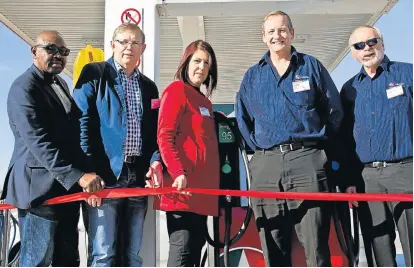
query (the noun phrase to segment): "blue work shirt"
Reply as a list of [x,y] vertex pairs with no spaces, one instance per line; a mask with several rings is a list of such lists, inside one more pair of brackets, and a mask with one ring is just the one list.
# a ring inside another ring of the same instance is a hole
[[360,72],[345,83],[341,91],[341,98],[345,113],[341,132],[344,137],[344,144],[349,154],[356,154],[349,150],[355,150],[359,161],[363,163],[368,163],[378,161],[396,161],[413,156],[413,64],[390,61],[386,55],[377,70],[373,78],[369,77],[363,67]]
[[339,129],[343,114],[338,90],[325,67],[315,57],[297,52],[292,46],[290,64],[286,72],[280,77],[270,59],[270,52],[268,51],[257,64],[249,68],[244,77],[237,95],[236,104],[236,116],[238,125],[245,141],[253,150],[257,148],[267,149],[277,145],[301,141],[313,141],[326,140],[330,137],[334,137]]

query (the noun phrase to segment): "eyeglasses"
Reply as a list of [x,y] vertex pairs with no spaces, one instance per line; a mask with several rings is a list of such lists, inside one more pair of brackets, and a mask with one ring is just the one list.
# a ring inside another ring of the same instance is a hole
[[58,46],[54,44],[49,44],[51,45],[47,45],[41,46],[43,45],[38,45],[35,47],[39,47],[45,49],[45,50],[48,54],[52,54],[55,55],[59,52],[61,56],[68,56],[71,50],[65,47],[58,47]]
[[129,43],[132,46],[137,46],[142,45],[142,43],[137,41],[120,40],[119,40],[114,40],[123,46],[126,47]]
[[364,49],[367,44],[370,47],[374,46],[378,43],[380,39],[378,38],[373,38],[371,39],[370,39],[365,42],[359,42],[352,45],[356,50],[360,50]]

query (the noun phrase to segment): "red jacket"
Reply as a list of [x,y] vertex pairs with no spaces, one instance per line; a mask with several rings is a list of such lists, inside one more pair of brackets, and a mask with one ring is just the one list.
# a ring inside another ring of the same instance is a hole
[[[190,86],[180,81],[176,81],[169,85],[164,91],[162,95],[158,123],[158,140],[159,148],[163,161],[168,169],[164,174],[163,186],[171,187],[175,178],[180,175],[185,174],[187,178],[187,188],[198,188],[219,189],[219,160],[217,136],[214,121],[212,105],[209,99],[197,90]],[[173,195],[164,195],[159,198],[155,198],[154,208],[166,211],[187,211],[205,215],[218,216],[218,197],[199,194],[194,194],[190,196],[175,194]]]

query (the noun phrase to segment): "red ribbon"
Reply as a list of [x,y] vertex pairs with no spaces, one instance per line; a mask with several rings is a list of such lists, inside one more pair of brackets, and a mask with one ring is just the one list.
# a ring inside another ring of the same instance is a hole
[[[197,194],[203,194],[221,196],[249,197],[254,198],[267,198],[288,199],[307,200],[330,201],[363,201],[386,202],[413,202],[413,194],[376,194],[366,193],[360,194],[338,193],[329,193],[287,192],[250,191],[242,190],[224,190],[212,189],[186,188],[185,192]],[[107,198],[109,199],[142,196],[148,196],[161,195],[173,193],[181,193],[175,189],[177,188],[167,187],[153,189],[147,188],[131,188],[109,189],[105,189],[95,193],[91,193],[83,192],[57,197],[48,200],[43,204],[49,205],[65,203],[77,201],[83,201],[94,197]],[[11,209],[16,208],[8,204],[0,204],[0,210]]]

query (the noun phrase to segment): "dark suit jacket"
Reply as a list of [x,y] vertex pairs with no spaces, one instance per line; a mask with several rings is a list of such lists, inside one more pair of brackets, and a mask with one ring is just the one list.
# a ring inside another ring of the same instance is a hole
[[[78,122],[79,112],[73,102],[71,113],[67,113],[58,97],[50,85],[52,77],[48,74],[44,74],[33,64],[28,70],[15,80],[11,87],[8,97],[7,106],[10,126],[15,138],[14,149],[6,177],[2,198],[6,197],[6,203],[25,209],[42,204],[46,199],[81,190],[77,183],[87,168],[86,158],[79,145],[79,129]],[[68,88],[64,80],[57,76],[58,80],[70,96]]]
[[[80,140],[82,149],[89,156],[89,162],[93,163],[94,171],[102,177],[108,187],[115,184],[121,173],[124,161],[124,157],[127,128],[126,99],[124,90],[112,58],[106,62],[92,63],[86,65],[83,69],[74,90],[73,94],[75,101],[82,113],[80,121]],[[154,82],[141,73],[139,74],[139,84],[141,91],[143,114],[141,124],[142,146],[142,154],[141,161],[137,167],[148,169],[150,163],[157,160],[160,161],[160,156],[157,143],[157,125],[159,106],[159,100],[158,89]],[[137,183],[143,185],[145,177],[139,178]]]

